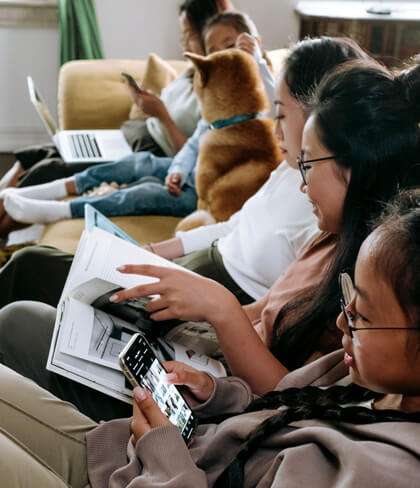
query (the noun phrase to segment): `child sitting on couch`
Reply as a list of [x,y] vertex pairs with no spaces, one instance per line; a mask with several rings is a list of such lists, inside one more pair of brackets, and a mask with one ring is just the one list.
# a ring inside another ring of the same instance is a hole
[[[199,141],[209,128],[208,121],[201,120],[192,136],[174,158],[159,158],[148,152],[136,153],[116,162],[93,167],[68,179],[61,179],[42,185],[38,185],[26,188],[5,190],[2,195],[7,214],[0,224],[0,233],[6,234],[10,228],[9,218],[21,223],[44,223],[57,221],[62,219],[83,217],[85,203],[89,203],[108,216],[125,215],[147,215],[154,214],[178,216],[184,216],[190,213],[196,208],[195,171],[199,148]],[[255,27],[244,14],[237,13],[224,14],[232,21],[228,22],[222,14],[218,23],[212,23],[207,31],[206,40],[212,39],[212,45],[206,45],[206,52],[212,52],[237,46],[247,52],[252,53],[258,64],[270,101],[274,99],[274,81],[273,76],[263,56],[256,36]],[[114,181],[120,184],[137,183],[133,186],[101,197],[80,197],[68,202],[55,201],[70,195],[79,195],[105,181]],[[217,40],[210,32],[217,29]],[[241,18],[241,22],[237,22],[237,17]]]
[[[193,69],[188,70],[163,89],[160,98],[144,90],[141,98],[136,97],[135,102],[139,104],[144,114],[150,117],[146,120],[128,120],[120,127],[135,152],[144,151],[149,151],[158,156],[172,156],[179,150],[194,131],[200,118],[200,108],[192,86]],[[93,163],[81,162],[68,164],[62,160],[54,145],[44,145],[26,148],[15,152],[17,161],[9,171],[0,181],[0,190],[10,187],[24,187],[36,185],[62,178],[71,176],[90,167]],[[184,0],[179,9],[179,20],[181,31],[181,44],[184,51],[200,54],[204,54],[204,47],[201,38],[201,33],[205,23],[219,11],[227,7],[218,0]]]

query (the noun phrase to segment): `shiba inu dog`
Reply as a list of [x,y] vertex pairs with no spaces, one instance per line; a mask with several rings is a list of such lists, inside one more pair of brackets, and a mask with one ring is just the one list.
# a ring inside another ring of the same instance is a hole
[[269,110],[269,103],[257,64],[251,55],[238,49],[230,49],[204,57],[187,53],[186,57],[192,61],[195,67],[194,87],[201,103],[203,118],[210,123],[211,130],[202,137],[196,176],[196,187],[198,198],[198,210],[181,221],[176,230],[185,230],[215,222],[224,221],[240,209],[247,199],[251,197],[263,184],[282,159],[274,133],[274,122],[262,114]]

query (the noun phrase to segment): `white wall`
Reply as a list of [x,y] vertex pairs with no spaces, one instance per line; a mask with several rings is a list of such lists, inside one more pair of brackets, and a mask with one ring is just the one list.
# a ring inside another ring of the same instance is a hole
[[152,51],[166,58],[178,58],[180,54],[178,39],[179,35],[177,19],[177,2],[173,0],[117,0],[96,0],[96,10],[106,57],[113,58],[144,58]]
[[234,0],[235,7],[248,13],[255,22],[263,39],[264,45],[267,49],[273,49],[282,47],[286,47],[292,42],[297,40],[298,36],[298,20],[293,10],[297,0]]
[[58,56],[57,52],[58,38],[57,29],[0,28],[0,151],[7,151],[21,146],[44,141],[48,141],[48,137],[43,129],[36,113],[28,98],[26,84],[26,75],[31,74],[55,116],[57,89]]

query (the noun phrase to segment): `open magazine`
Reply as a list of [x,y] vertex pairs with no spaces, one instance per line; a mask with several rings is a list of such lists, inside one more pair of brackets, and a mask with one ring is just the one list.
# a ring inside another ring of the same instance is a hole
[[139,332],[145,334],[160,360],[176,359],[217,376],[226,376],[226,371],[222,363],[215,358],[219,353],[215,332],[209,324],[201,323],[170,321],[165,323],[153,322],[144,307],[151,298],[126,301],[121,304],[112,304],[108,298],[119,289],[154,282],[155,278],[137,275],[125,275],[115,270],[120,265],[130,263],[178,267],[177,265],[97,227],[93,227],[90,231],[84,230],[59,303],[57,316],[46,369],[72,379],[123,401],[131,402],[131,388],[119,367],[118,356],[133,334]]

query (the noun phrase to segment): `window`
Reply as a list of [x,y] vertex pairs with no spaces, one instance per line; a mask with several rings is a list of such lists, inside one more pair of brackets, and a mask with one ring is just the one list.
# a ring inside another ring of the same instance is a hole
[[32,27],[53,28],[57,27],[58,22],[57,9],[57,0],[0,0],[0,27]]

